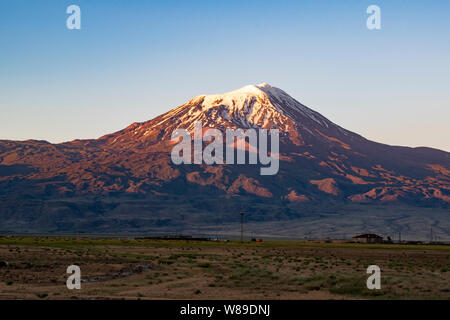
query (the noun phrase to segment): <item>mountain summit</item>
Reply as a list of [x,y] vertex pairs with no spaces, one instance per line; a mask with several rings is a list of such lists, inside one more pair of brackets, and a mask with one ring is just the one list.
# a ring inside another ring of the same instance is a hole
[[[285,92],[266,83],[249,85],[228,93],[196,96],[184,104],[146,122],[134,123],[122,130],[93,140],[77,140],[60,144],[52,144],[42,141],[0,141],[0,217],[4,217],[3,226],[16,230],[21,216],[36,227],[43,217],[55,216],[56,221],[46,220],[46,225],[58,230],[66,223],[74,223],[70,218],[87,220],[122,219],[130,213],[154,222],[173,208],[193,214],[225,214],[224,203],[255,203],[253,210],[260,212],[259,219],[274,218],[279,212],[297,214],[296,206],[303,206],[302,212],[313,210],[327,203],[333,206],[358,203],[373,204],[397,203],[412,206],[449,208],[450,200],[450,154],[436,149],[391,146],[370,141],[335,124],[317,112],[303,105]],[[180,127],[191,131],[198,120],[205,126],[221,129],[251,128],[280,129],[280,171],[275,177],[260,177],[257,168],[247,165],[173,165],[170,157],[172,132]],[[267,202],[274,207],[270,213],[255,208]],[[108,222],[97,222],[106,230]],[[183,202],[187,207],[179,209]]]
[[183,128],[192,131],[195,123],[201,121],[204,127],[213,127],[223,130],[229,128],[241,128],[246,129],[250,128],[277,129],[294,144],[299,146],[311,143],[317,139],[325,141],[329,135],[343,140],[363,140],[360,136],[344,129],[333,123],[317,112],[305,106],[280,89],[265,83],[257,85],[248,85],[234,91],[222,94],[200,95],[193,98],[186,103],[152,120],[141,123],[136,123],[121,131],[101,138],[112,143],[129,139],[158,142],[162,140],[169,140],[173,131],[179,128]]

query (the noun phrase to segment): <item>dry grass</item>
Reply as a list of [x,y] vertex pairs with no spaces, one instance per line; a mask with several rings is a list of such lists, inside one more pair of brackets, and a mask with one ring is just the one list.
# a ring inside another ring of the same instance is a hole
[[[30,299],[68,299],[72,298],[89,299],[249,299],[341,299],[345,298],[382,299],[450,299],[450,246],[413,246],[316,243],[299,242],[227,243],[175,241],[144,241],[109,239],[0,238],[0,261],[8,261],[7,265],[0,264],[0,298],[7,299],[25,298]],[[382,270],[382,291],[369,291],[365,285],[367,277],[366,269],[369,264],[379,265]],[[82,290],[68,290],[65,285],[67,277],[66,267],[73,264],[80,265],[83,279]]]

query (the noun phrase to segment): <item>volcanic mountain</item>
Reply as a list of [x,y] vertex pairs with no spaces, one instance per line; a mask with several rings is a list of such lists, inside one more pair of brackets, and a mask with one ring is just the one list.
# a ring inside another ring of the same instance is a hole
[[[249,219],[255,221],[275,221],[298,218],[308,212],[332,211],[336,208],[353,204],[376,205],[403,205],[409,208],[434,208],[448,214],[450,199],[450,153],[425,147],[415,148],[392,146],[370,141],[335,124],[320,114],[303,105],[282,90],[264,83],[259,85],[250,85],[229,93],[214,95],[201,95],[174,109],[149,121],[132,124],[121,131],[90,140],[79,140],[58,144],[35,140],[19,141],[0,141],[0,230],[75,231],[113,231],[126,225],[124,230],[139,230],[144,226],[176,227],[186,220],[190,223],[212,221],[218,217],[224,222],[243,206],[249,213]],[[175,129],[183,128],[192,131],[195,123],[200,121],[206,127],[221,129],[278,129],[280,133],[280,155],[279,174],[272,176],[260,176],[258,165],[176,165],[171,162],[170,153],[174,143],[170,138]]]

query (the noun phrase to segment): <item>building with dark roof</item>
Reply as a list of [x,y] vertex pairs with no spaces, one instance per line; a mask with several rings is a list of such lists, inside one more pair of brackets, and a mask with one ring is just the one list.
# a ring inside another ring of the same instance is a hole
[[375,234],[363,234],[356,236],[352,237],[352,238],[354,242],[365,243],[382,243],[383,241],[383,237],[380,236]]

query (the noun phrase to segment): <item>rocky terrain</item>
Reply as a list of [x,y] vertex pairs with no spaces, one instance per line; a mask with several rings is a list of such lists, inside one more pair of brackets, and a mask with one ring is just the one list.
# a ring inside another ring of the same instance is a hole
[[[0,231],[97,232],[138,231],[145,228],[169,226],[176,231],[179,225],[234,221],[242,207],[249,213],[249,219],[256,222],[292,219],[316,212],[333,212],[348,205],[375,206],[399,206],[411,208],[415,212],[421,208],[436,208],[444,219],[450,219],[450,153],[425,147],[415,148],[392,146],[370,141],[333,123],[318,113],[303,105],[283,91],[264,83],[256,86],[251,85],[222,95],[201,95],[174,109],[149,121],[132,124],[121,131],[90,140],[76,140],[59,144],[33,140],[21,141],[0,140]],[[278,174],[273,176],[260,176],[259,165],[176,165],[171,162],[170,153],[174,143],[171,139],[172,132],[180,127],[191,131],[198,120],[205,126],[220,129],[278,129],[280,133],[280,161]]]

